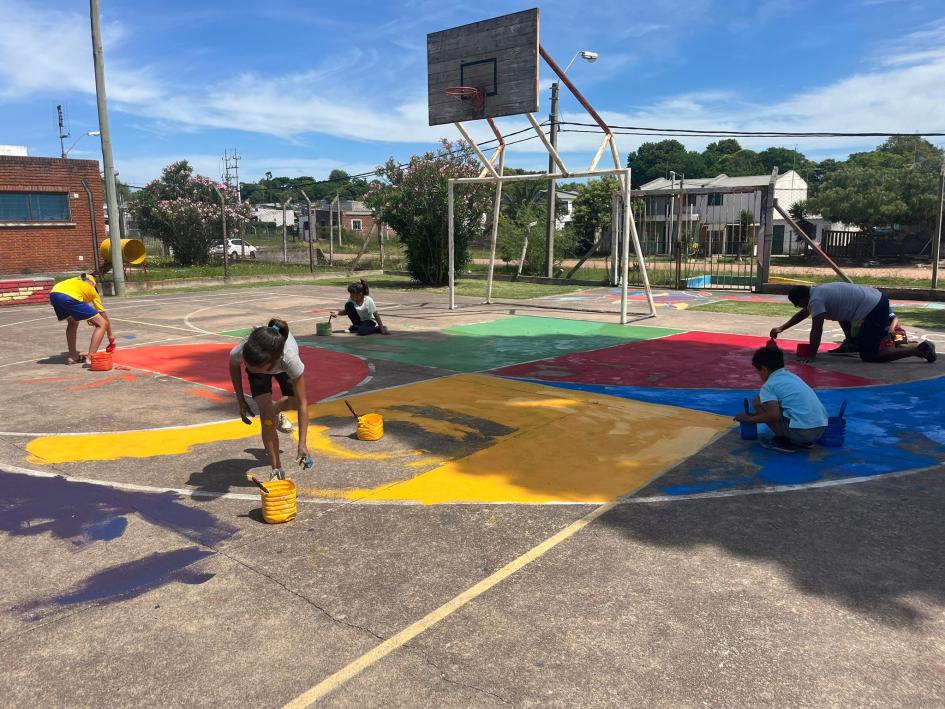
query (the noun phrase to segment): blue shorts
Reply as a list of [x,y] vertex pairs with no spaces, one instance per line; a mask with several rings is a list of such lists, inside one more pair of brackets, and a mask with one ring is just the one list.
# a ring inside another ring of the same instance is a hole
[[61,321],[71,316],[75,321],[87,320],[99,314],[89,303],[77,300],[63,293],[53,292],[49,298],[57,317]]

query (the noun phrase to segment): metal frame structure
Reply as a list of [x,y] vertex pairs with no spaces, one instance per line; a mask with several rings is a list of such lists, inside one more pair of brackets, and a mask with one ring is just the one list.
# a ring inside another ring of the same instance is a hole
[[[483,164],[483,168],[478,177],[464,178],[452,178],[448,180],[448,208],[449,308],[455,310],[455,238],[454,203],[456,186],[467,184],[495,184],[495,197],[485,304],[492,304],[492,291],[498,232],[499,211],[501,207],[502,185],[507,182],[569,178],[617,176],[620,183],[624,207],[620,232],[622,237],[620,273],[621,300],[620,305],[620,324],[627,324],[629,265],[629,252],[631,238],[649,309],[648,317],[656,317],[656,309],[631,206],[631,168],[622,167],[615,137],[612,131],[545,49],[539,43],[539,54],[603,131],[603,139],[586,171],[570,171],[532,113],[525,114],[559,171],[540,174],[516,175],[504,175],[506,143],[491,117],[486,119],[499,143],[491,158],[486,157],[461,122],[453,123]],[[614,169],[596,169],[608,147],[614,164]]]

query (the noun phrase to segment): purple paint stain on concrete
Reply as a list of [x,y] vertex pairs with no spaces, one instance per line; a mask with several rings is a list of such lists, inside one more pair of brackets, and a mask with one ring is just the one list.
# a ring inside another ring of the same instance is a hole
[[84,535],[90,540],[95,541],[109,541],[117,538],[123,535],[127,527],[127,518],[123,516],[119,516],[99,522],[92,522],[83,526]]
[[115,518],[135,513],[152,524],[177,533],[197,544],[210,547],[236,534],[236,527],[222,522],[203,509],[184,504],[185,499],[175,493],[155,493],[120,490],[92,484],[69,481],[61,477],[47,478],[10,473],[0,470],[0,531],[14,536],[30,536],[48,533],[53,537],[72,541],[76,546],[88,543],[90,539],[113,538],[123,533],[128,522],[114,522]]

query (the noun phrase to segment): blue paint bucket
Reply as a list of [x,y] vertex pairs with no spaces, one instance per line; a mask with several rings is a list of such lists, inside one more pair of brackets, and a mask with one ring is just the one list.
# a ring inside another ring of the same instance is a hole
[[828,424],[822,436],[818,442],[825,447],[843,447],[845,434],[845,419],[839,416],[832,416],[828,418]]
[[742,421],[740,424],[741,439],[746,440],[756,440],[758,436],[757,424],[753,422],[746,422]]

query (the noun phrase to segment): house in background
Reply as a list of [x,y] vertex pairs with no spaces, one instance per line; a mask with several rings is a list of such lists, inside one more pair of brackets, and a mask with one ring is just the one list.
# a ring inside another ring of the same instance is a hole
[[557,199],[559,212],[556,217],[556,229],[563,229],[573,222],[574,208],[574,202],[579,193],[562,190],[556,190],[555,194]]
[[[667,222],[678,223],[680,217],[671,210],[678,209],[679,200],[672,197],[680,190],[693,190],[687,196],[682,217],[683,229],[691,233],[695,229],[703,253],[707,255],[734,254],[749,235],[740,233],[746,228],[758,228],[763,221],[763,207],[762,190],[770,187],[770,175],[731,177],[723,174],[712,178],[656,179],[641,186],[639,192],[646,197],[645,232],[640,235],[656,247],[656,253],[668,253],[666,244]],[[791,170],[776,178],[774,193],[780,207],[788,212],[796,203],[807,200],[808,184],[796,171]],[[807,242],[775,211],[771,255],[782,256],[803,253]],[[814,214],[805,220],[812,226],[812,239],[819,240],[825,231],[840,227]]]
[[[281,204],[259,204],[253,207],[253,219],[259,222],[274,223],[278,227],[283,227],[283,210]],[[296,223],[296,215],[292,208],[287,208],[285,212],[285,218],[286,226],[290,228],[294,228]]]
[[13,150],[7,145],[0,157],[0,274],[12,275],[27,272],[72,272],[91,271],[96,268],[99,242],[106,237],[102,184],[98,161],[27,156],[25,148]]
[[[375,228],[376,219],[373,210],[360,201],[340,201],[335,206],[325,199],[313,203],[313,215],[318,236],[322,238],[327,237],[326,230],[332,225],[337,229],[339,225],[339,215],[341,229],[366,233],[371,233]],[[303,206],[297,210],[297,220],[300,236],[307,240],[309,231],[308,216],[308,209]],[[380,226],[381,233],[385,238],[394,232],[383,222]]]

